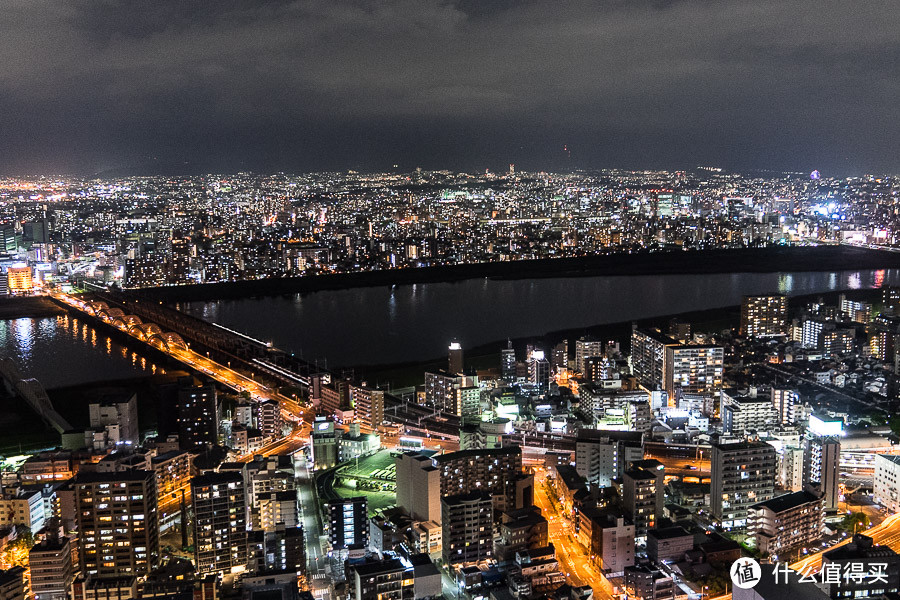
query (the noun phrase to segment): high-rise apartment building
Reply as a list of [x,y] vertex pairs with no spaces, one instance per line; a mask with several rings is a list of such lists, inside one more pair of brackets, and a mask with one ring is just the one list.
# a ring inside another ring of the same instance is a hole
[[191,486],[195,518],[193,525],[196,570],[198,574],[217,573],[226,574],[243,570],[248,564],[247,532],[248,528],[248,504],[244,476],[240,471],[226,471],[218,473],[208,473],[192,479]]
[[74,573],[72,561],[72,548],[68,538],[49,537],[34,546],[29,552],[29,565],[31,584],[31,590],[35,600],[66,600],[69,596],[74,578]]
[[441,501],[442,523],[442,557],[445,565],[455,565],[476,562],[489,559],[493,556],[493,503],[490,493],[483,491],[472,491],[472,492],[444,497]]
[[873,498],[875,502],[885,507],[890,514],[900,513],[900,456],[876,454],[875,459],[875,467],[873,493]]
[[810,431],[803,440],[804,456],[804,481],[816,485],[823,497],[825,511],[830,511],[838,508],[840,475],[840,453],[841,443],[838,437],[817,435]]
[[763,554],[778,556],[796,548],[817,546],[824,531],[824,511],[823,500],[819,495],[806,491],[798,491],[793,493],[782,495],[754,505],[750,507],[748,518],[748,533],[755,541],[756,549]]
[[774,447],[764,442],[739,442],[735,443],[712,443],[711,448],[711,479],[710,498],[711,512],[725,529],[737,529],[746,527],[750,507],[761,502],[771,499],[774,495],[776,452]]
[[184,449],[190,449],[213,446],[218,442],[218,428],[221,417],[214,383],[210,382],[204,385],[197,385],[192,378],[183,378],[179,383],[177,410],[178,414],[179,444]]
[[613,479],[620,477],[630,464],[643,459],[643,434],[638,432],[580,429],[576,439],[576,469],[578,474],[586,479],[590,485],[600,487],[611,487]]
[[637,461],[622,474],[622,500],[624,511],[635,527],[635,533],[637,544],[643,546],[646,542],[647,534],[649,530],[656,528],[663,514],[665,491],[664,487],[665,469],[664,465],[658,461],[652,459]]
[[585,362],[587,358],[594,357],[600,357],[604,355],[603,350],[603,342],[592,338],[583,337],[575,341],[575,370],[580,373],[585,373]]
[[766,295],[764,296],[745,296],[742,301],[741,314],[741,325],[740,329],[741,335],[752,338],[772,337],[787,335],[787,297],[783,295]]
[[440,498],[441,494],[440,471],[433,463],[431,458],[421,454],[410,452],[396,456],[395,461],[397,503],[414,521],[431,521],[440,522]]
[[685,393],[708,393],[716,391],[721,388],[724,369],[724,348],[720,346],[693,344],[682,344],[656,330],[634,329],[632,335],[632,371],[640,384],[650,390],[665,390],[670,398],[674,397],[676,388]]
[[458,341],[454,341],[449,345],[448,356],[448,372],[455,375],[464,373],[464,351],[461,345]]
[[433,461],[439,472],[441,496],[459,495],[474,491],[484,491],[502,500],[496,507],[499,512],[516,507],[521,487],[528,486],[532,478],[522,472],[522,450],[518,445],[498,448],[463,450],[434,457]]
[[79,565],[84,575],[95,576],[144,575],[157,565],[159,557],[159,531],[155,474],[150,471],[133,470],[113,473],[79,473],[74,482],[75,508],[78,531]]
[[501,350],[501,378],[510,383],[516,379],[516,360],[515,351],[510,341],[508,342],[507,347]]
[[800,395],[798,391],[793,389],[781,389],[773,387],[771,391],[771,400],[774,408],[779,417],[782,424],[789,425],[794,423],[798,420],[796,412],[801,403]]
[[344,549],[354,546],[368,546],[369,538],[369,533],[367,507],[367,500],[363,496],[332,501],[327,504],[327,511],[329,522],[327,527],[329,540],[333,550]]
[[550,365],[552,370],[557,373],[558,373],[568,370],[568,340],[563,340],[554,346],[550,355]]
[[349,390],[351,405],[354,409],[356,421],[376,431],[384,422],[384,391],[368,387],[364,385],[360,386],[351,385]]

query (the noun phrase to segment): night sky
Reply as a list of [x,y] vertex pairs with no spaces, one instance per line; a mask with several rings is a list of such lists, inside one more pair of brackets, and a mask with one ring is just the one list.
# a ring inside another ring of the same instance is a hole
[[831,2],[820,0],[584,0],[413,0],[250,2],[5,0],[0,8],[0,174],[92,174],[96,173],[360,170],[432,168],[505,170],[510,162],[525,170],[616,167],[673,169],[712,164],[732,169],[821,170],[823,174],[900,173],[900,4],[896,0]]

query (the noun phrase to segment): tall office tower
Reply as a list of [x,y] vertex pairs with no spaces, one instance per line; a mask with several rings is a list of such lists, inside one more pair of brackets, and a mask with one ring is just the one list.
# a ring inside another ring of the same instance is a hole
[[771,391],[771,401],[779,417],[782,424],[791,425],[797,421],[796,414],[797,407],[799,407],[801,403],[800,395],[798,391],[793,389],[779,389],[773,387]]
[[156,480],[153,472],[134,470],[111,473],[79,473],[74,482],[75,508],[78,530],[79,562],[81,571],[88,576],[144,575],[155,567],[159,558],[159,526],[158,522]]
[[743,336],[753,338],[784,336],[787,332],[787,297],[783,295],[768,295],[764,296],[745,296],[742,302],[740,331]]
[[247,545],[248,505],[244,477],[241,472],[228,471],[217,473],[209,473],[193,478],[191,484],[195,518],[193,523],[195,566],[197,574],[217,573],[226,574],[245,569],[248,562]]
[[841,442],[837,436],[831,436],[818,435],[813,431],[808,431],[803,443],[804,453],[804,482],[811,484],[823,495],[825,511],[837,510],[839,501],[840,455]]
[[490,493],[483,491],[474,491],[469,493],[448,496],[441,499],[442,557],[446,565],[466,564],[491,559],[493,552],[493,505]]
[[204,385],[197,385],[192,377],[179,379],[178,401],[177,406],[178,416],[179,444],[182,449],[190,449],[213,446],[218,442],[218,428],[221,417],[214,383],[210,382]]
[[575,341],[575,370],[580,373],[585,373],[585,360],[590,357],[600,357],[604,355],[603,350],[603,345],[601,341],[587,337],[583,337]]
[[351,385],[349,390],[351,405],[354,409],[356,421],[376,431],[382,426],[384,419],[384,391],[368,387],[364,384],[360,386]]
[[74,578],[72,559],[72,550],[69,538],[49,537],[32,547],[29,553],[29,565],[31,576],[31,588],[35,600],[65,600],[69,598],[69,594]]
[[549,386],[550,374],[550,364],[546,359],[543,351],[539,350],[533,350],[530,355],[527,362],[528,368],[528,381],[533,384],[538,385],[545,389]]
[[448,356],[448,372],[454,375],[462,374],[464,371],[464,352],[461,345],[458,341],[454,341],[449,345]]
[[123,444],[135,447],[140,443],[138,425],[137,398],[134,392],[104,394],[97,402],[92,402],[89,406],[89,420],[91,429],[100,430],[106,430],[109,442],[115,446]]
[[900,556],[888,545],[875,545],[873,538],[860,534],[855,534],[850,543],[825,552],[822,557],[822,573],[835,572],[841,576],[826,579],[823,577],[817,585],[833,600],[848,598],[864,598],[882,595],[889,597],[900,590]]
[[659,464],[659,471],[637,467],[630,468],[623,473],[622,480],[623,507],[626,514],[634,524],[635,530],[636,543],[641,546],[645,545],[648,531],[656,528],[660,518],[662,518],[661,501],[664,497],[665,493],[663,486],[664,472],[663,464]]
[[434,464],[439,470],[441,496],[455,495],[474,490],[489,492],[498,499],[498,512],[519,507],[517,500],[523,486],[527,487],[529,480],[533,481],[532,476],[526,476],[522,470],[522,451],[520,446],[510,446],[500,448],[463,450],[433,457]]
[[568,340],[564,340],[555,345],[551,351],[551,356],[550,361],[552,370],[557,373],[558,373],[568,370]]
[[395,461],[397,505],[401,508],[415,521],[440,521],[440,471],[433,463],[430,457],[420,454],[411,452],[397,455]]
[[508,340],[507,347],[501,350],[501,375],[502,379],[508,382],[513,382],[516,378],[516,360],[515,351],[510,340],[509,342]]
[[369,540],[367,501],[365,497],[355,497],[328,502],[328,509],[329,521],[327,525],[329,540],[333,550],[344,549],[359,545],[368,546]]
[[261,433],[265,438],[279,438],[282,434],[283,418],[280,403],[276,400],[272,399],[263,401],[257,403],[257,416],[256,414],[257,427]]
[[613,479],[619,478],[632,462],[643,460],[643,434],[638,432],[580,429],[576,439],[576,470],[591,486],[602,487],[611,487]]
[[738,529],[746,527],[750,506],[770,499],[774,496],[776,452],[774,447],[764,442],[738,442],[736,443],[715,443],[711,445],[711,481],[710,502],[712,515],[719,521],[725,529]]

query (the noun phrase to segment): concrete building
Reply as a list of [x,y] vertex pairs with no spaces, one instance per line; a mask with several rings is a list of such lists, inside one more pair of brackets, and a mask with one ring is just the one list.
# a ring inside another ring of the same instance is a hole
[[463,450],[433,457],[433,463],[439,470],[441,496],[457,495],[475,491],[485,491],[495,498],[495,509],[500,512],[532,504],[533,495],[521,502],[517,502],[520,490],[531,485],[533,489],[533,477],[522,472],[522,451],[520,445],[499,448]]
[[351,599],[356,600],[391,599],[402,600],[415,598],[415,587],[414,574],[404,566],[400,559],[385,559],[351,566],[352,574],[349,579],[351,583],[350,589]]
[[644,600],[675,600],[675,583],[671,576],[665,574],[658,567],[648,564],[642,564],[624,568],[624,577],[626,594],[629,599]]
[[[134,470],[114,473],[79,473],[74,482],[76,520],[78,528],[79,569],[87,576],[145,575],[155,567],[159,558],[159,528],[157,508],[156,478],[154,472]],[[121,519],[122,515],[128,515],[128,519]]]
[[665,492],[664,487],[664,466],[659,462],[657,468],[648,468],[634,467],[625,471],[622,477],[622,499],[624,511],[635,527],[636,542],[638,546],[645,546],[648,530],[655,529],[662,516]]
[[311,440],[312,457],[314,470],[323,470],[331,468],[338,464],[339,456],[339,442],[342,432],[336,429],[333,421],[324,417],[317,417],[312,425]]
[[647,537],[647,555],[654,562],[678,562],[682,560],[685,554],[694,548],[694,536],[682,527],[674,526],[649,531]]
[[840,458],[841,443],[838,437],[817,435],[808,431],[804,442],[804,481],[816,484],[824,498],[824,506],[826,511],[832,511],[837,509],[839,500]]
[[576,470],[591,486],[608,487],[612,485],[612,480],[621,477],[628,465],[643,458],[642,432],[580,429],[576,438]]
[[663,334],[658,329],[634,329],[632,335],[632,370],[641,385],[650,390],[665,390],[670,398],[674,396],[676,388],[685,393],[708,393],[716,391],[721,387],[724,368],[724,348],[719,346],[692,344],[683,344]]
[[244,476],[240,471],[226,471],[218,473],[208,473],[191,479],[191,487],[195,516],[193,521],[195,566],[198,574],[216,573],[225,574],[242,572],[248,564],[247,548],[248,504]]
[[0,570],[0,600],[25,600],[27,591],[26,586],[26,569],[18,565],[6,570]]
[[368,507],[366,498],[361,496],[332,501],[327,504],[327,512],[328,518],[327,531],[332,550],[344,549],[354,546],[369,546],[369,532]]
[[781,418],[772,403],[771,398],[763,396],[733,396],[723,391],[721,395],[721,414],[724,432],[729,433],[742,434],[746,431],[763,431],[774,425],[781,423]]
[[440,523],[441,513],[440,501],[441,493],[440,471],[433,463],[431,458],[414,452],[397,455],[395,462],[397,503],[414,521],[434,521]]
[[575,371],[579,373],[585,373],[585,362],[588,358],[597,357],[601,357],[604,355],[602,342],[591,338],[583,337],[575,341]]
[[183,378],[179,383],[177,410],[178,414],[179,443],[182,448],[188,450],[200,447],[209,447],[218,443],[218,429],[221,418],[220,409],[216,393],[215,384],[211,382],[204,385],[196,383],[193,378]]
[[375,431],[383,424],[384,418],[384,391],[368,387],[364,385],[360,386],[351,385],[349,389],[350,401],[355,413],[355,417],[356,421],[367,427]]
[[36,600],[66,600],[69,596],[74,578],[74,573],[72,561],[72,548],[68,538],[63,537],[58,539],[48,538],[32,547],[29,553],[29,566],[31,577],[31,590]]
[[625,567],[634,565],[635,549],[635,526],[623,516],[591,507],[587,507],[578,513],[578,541],[589,550],[596,563],[608,577],[623,573]]
[[763,442],[738,442],[736,443],[712,443],[711,448],[711,472],[710,505],[712,515],[719,521],[725,529],[738,529],[746,527],[750,507],[760,502],[771,499],[774,493],[776,453],[774,447]]
[[455,341],[449,345],[448,356],[448,372],[452,374],[462,374],[464,371],[464,351],[460,343]]
[[[873,597],[898,593],[900,589],[900,556],[888,546],[875,546],[871,537],[856,533],[850,543],[825,552],[822,557],[822,572],[835,571],[841,575],[821,583],[820,588],[833,600],[848,598]],[[855,576],[844,577],[843,573],[863,573],[863,577]],[[869,576],[872,572],[877,575]]]
[[767,296],[745,296],[742,301],[741,314],[741,324],[740,329],[741,335],[752,338],[758,338],[780,336],[787,335],[787,297],[783,295],[769,295]]
[[771,391],[771,402],[782,424],[791,425],[798,421],[797,408],[802,404],[799,392],[793,389],[781,389],[773,387]]
[[748,533],[755,541],[757,550],[765,555],[782,556],[794,549],[816,546],[822,537],[824,530],[824,506],[822,497],[807,491],[799,491],[773,498],[750,507],[748,518]]
[[875,454],[875,463],[873,497],[874,501],[887,509],[888,513],[893,514],[900,512],[900,455]]
[[455,565],[479,562],[493,558],[493,502],[490,494],[482,491],[477,491],[469,493],[444,497],[441,501],[442,513],[442,559],[446,565]]
[[115,447],[121,445],[136,447],[140,443],[138,426],[137,397],[135,393],[129,392],[125,393],[109,393],[104,395],[97,401],[89,404],[89,417],[90,429],[106,432],[107,447]]

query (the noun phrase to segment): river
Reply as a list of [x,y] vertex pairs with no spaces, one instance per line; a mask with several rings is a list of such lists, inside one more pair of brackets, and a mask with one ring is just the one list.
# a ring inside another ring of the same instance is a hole
[[827,272],[745,273],[702,275],[610,276],[516,280],[475,279],[458,282],[360,288],[273,297],[186,303],[181,308],[194,315],[249,334],[329,368],[357,365],[397,363],[435,358],[445,354],[449,340],[458,339],[466,348],[502,339],[534,336],[554,331],[737,305],[744,295],[776,292],[795,295],[850,289],[874,288],[900,284],[900,269]]
[[[469,280],[460,282],[362,288],[297,295],[183,304],[182,310],[267,341],[330,368],[349,365],[382,364],[430,359],[445,355],[448,342],[455,337],[469,347],[501,339],[534,336],[553,331],[740,304],[742,295],[773,292],[799,294],[900,285],[900,270],[867,270],[838,272],[597,277],[521,280]],[[38,379],[48,388],[119,379],[156,372],[158,366],[71,316],[0,320],[0,352],[13,358],[24,373]]]

